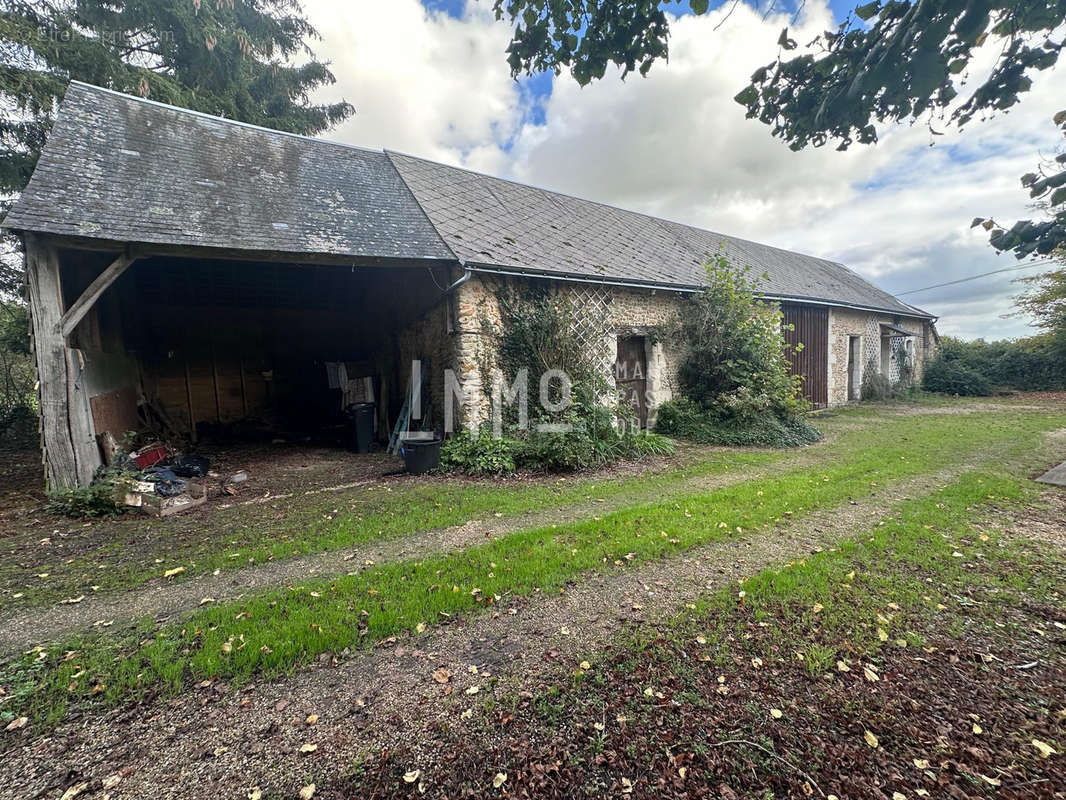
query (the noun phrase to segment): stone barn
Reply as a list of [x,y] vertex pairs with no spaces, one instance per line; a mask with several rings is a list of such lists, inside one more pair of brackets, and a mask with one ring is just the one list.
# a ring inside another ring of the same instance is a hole
[[[466,419],[485,418],[482,366],[493,345],[490,327],[501,290],[548,284],[598,321],[582,333],[607,351],[603,367],[637,398],[642,423],[653,424],[656,406],[672,396],[676,357],[648,335],[677,312],[681,299],[700,288],[707,258],[723,250],[731,262],[766,274],[765,298],[781,304],[792,342],[805,344],[792,363],[816,409],[856,400],[865,372],[917,376],[935,341],[934,318],[875,287],[844,265],[389,151],[380,152],[269,130],[73,82],[31,180],[3,223],[25,241],[33,343],[37,363],[45,472],[51,489],[87,484],[101,461],[100,439],[146,426],[191,439],[237,430],[308,432],[342,425],[345,404],[365,399],[376,402],[378,435],[386,439],[408,397],[412,360],[422,364],[421,427],[438,430],[444,425],[445,370],[452,370],[467,390]],[[635,365],[615,376],[614,362]]]

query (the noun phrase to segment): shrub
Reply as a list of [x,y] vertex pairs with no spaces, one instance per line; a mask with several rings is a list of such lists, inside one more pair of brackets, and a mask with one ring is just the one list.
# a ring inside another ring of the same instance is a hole
[[988,380],[980,373],[966,366],[960,361],[939,357],[927,365],[923,378],[923,387],[928,391],[964,396],[988,396],[991,392],[991,387]]
[[1022,339],[987,342],[983,340],[964,341],[951,337],[943,337],[936,357],[927,368],[923,387],[930,391],[949,391],[945,389],[933,388],[928,379],[931,367],[935,377],[942,369],[941,362],[979,374],[989,385],[986,395],[993,386],[1025,391],[1066,389],[1066,359],[1057,338],[1048,333]]
[[814,443],[821,439],[821,433],[801,416],[781,417],[770,414],[764,414],[752,420],[743,421],[733,418],[724,418],[701,408],[691,400],[683,398],[662,404],[658,409],[656,431],[672,436],[706,444],[726,446],[795,447]]
[[721,254],[707,264],[707,288],[691,297],[676,323],[666,331],[680,351],[679,379],[681,398],[658,408],[656,431],[708,444],[732,446],[796,446],[817,441],[822,435],[801,416],[809,407],[801,395],[801,378],[790,374],[781,312],[778,305],[762,301],[757,294],[758,282],[748,276],[748,270],[733,267]]
[[808,409],[801,395],[801,377],[790,375],[781,309],[775,304],[762,301],[758,295],[758,280],[749,277],[749,270],[733,267],[722,254],[706,264],[707,287],[689,299],[670,335],[680,347],[679,379],[681,394],[725,421],[752,422],[768,414],[780,417],[794,416]]
[[516,457],[522,447],[521,443],[509,438],[497,438],[487,433],[475,436],[466,431],[462,431],[446,439],[441,449],[441,464],[443,468],[460,472],[479,475],[496,475],[513,473],[517,468]]
[[124,512],[125,508],[116,503],[114,485],[96,482],[88,487],[49,492],[45,510],[52,514],[76,518],[92,518],[118,515]]

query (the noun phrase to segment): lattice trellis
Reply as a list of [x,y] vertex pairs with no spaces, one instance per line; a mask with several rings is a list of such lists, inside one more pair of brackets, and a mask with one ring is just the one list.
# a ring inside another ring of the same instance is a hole
[[905,337],[901,336],[892,336],[890,339],[890,353],[889,376],[890,382],[897,383],[900,379],[900,362],[901,358],[906,358],[906,352],[904,348]]
[[609,290],[595,285],[579,285],[568,288],[567,299],[573,310],[570,326],[571,332],[582,345],[592,361],[592,365],[603,374],[610,374],[613,369],[613,355],[609,351],[607,345],[607,335],[610,329],[610,313],[612,296]]

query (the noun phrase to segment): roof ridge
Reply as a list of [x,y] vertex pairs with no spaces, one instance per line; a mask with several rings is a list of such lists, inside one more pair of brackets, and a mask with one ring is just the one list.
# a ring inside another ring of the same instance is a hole
[[325,144],[370,153],[384,155],[386,151],[334,140],[281,130],[184,107],[126,93],[71,78],[69,84],[120,98],[177,112],[186,115],[224,123],[234,126],[321,144]]

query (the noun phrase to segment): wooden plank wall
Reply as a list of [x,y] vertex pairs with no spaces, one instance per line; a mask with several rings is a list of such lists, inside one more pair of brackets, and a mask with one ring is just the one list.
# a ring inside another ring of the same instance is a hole
[[[815,409],[826,408],[828,399],[828,307],[786,303],[781,304],[785,327],[784,336],[789,346],[789,360],[792,374],[804,376],[803,395]],[[803,348],[797,353],[794,346],[802,342]],[[794,330],[788,330],[788,326],[792,326]]]

